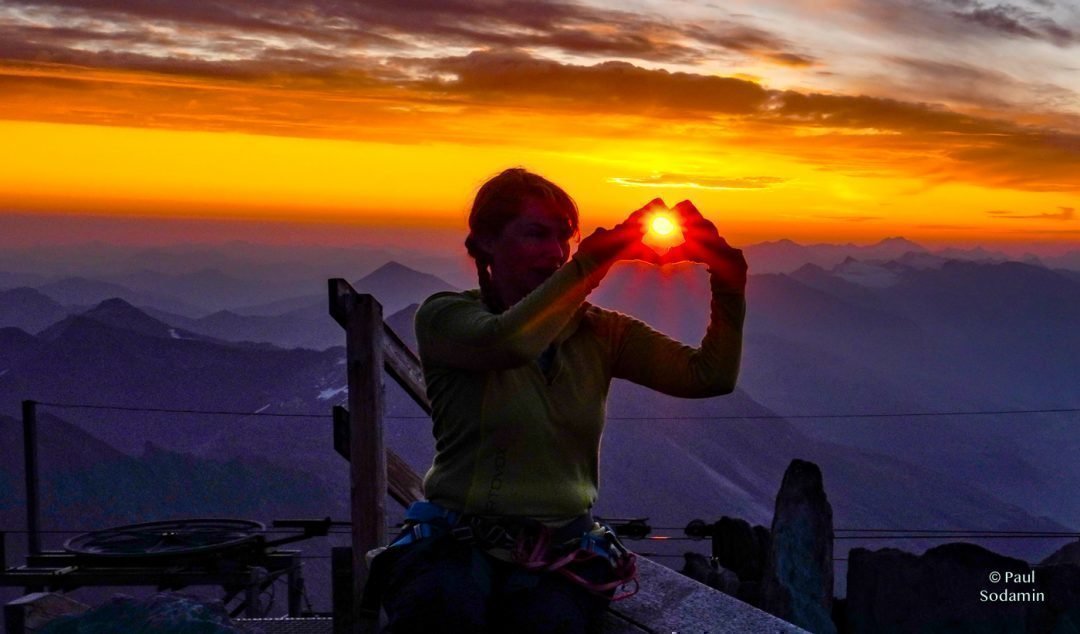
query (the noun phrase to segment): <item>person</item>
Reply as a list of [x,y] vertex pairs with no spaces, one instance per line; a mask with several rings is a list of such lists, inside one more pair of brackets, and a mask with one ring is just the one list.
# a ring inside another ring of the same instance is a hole
[[[381,596],[386,632],[594,632],[609,600],[635,578],[633,555],[589,515],[598,493],[598,456],[610,380],[618,377],[679,397],[699,398],[727,394],[734,390],[740,361],[747,263],[688,200],[674,207],[687,241],[661,258],[641,243],[646,215],[665,206],[656,199],[610,230],[598,229],[583,240],[570,258],[570,242],[578,233],[579,214],[573,199],[554,183],[521,168],[506,169],[479,188],[470,215],[466,248],[478,268],[479,290],[437,293],[423,303],[414,318],[420,357],[432,410],[437,453],[423,483],[427,500],[410,507],[403,536],[372,565],[384,569]],[[687,260],[708,265],[712,293],[710,322],[699,348],[687,347],[629,316],[588,304],[586,298],[616,261],[638,258],[656,264]]]

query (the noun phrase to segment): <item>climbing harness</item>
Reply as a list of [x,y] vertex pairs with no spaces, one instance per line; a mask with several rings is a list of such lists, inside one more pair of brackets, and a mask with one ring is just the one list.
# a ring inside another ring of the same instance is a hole
[[[605,596],[614,591],[611,601],[623,600],[636,593],[639,587],[635,554],[624,547],[610,527],[594,521],[590,515],[584,515],[564,527],[554,529],[536,521],[513,519],[500,520],[478,516],[464,515],[428,501],[420,501],[412,504],[406,511],[403,533],[390,545],[389,550],[424,540],[449,536],[459,542],[472,544],[484,550],[501,549],[508,551],[513,562],[530,571],[556,573],[595,594]],[[601,557],[610,563],[614,580],[602,583],[592,582],[574,570],[584,563]],[[626,591],[614,592],[626,586]]]

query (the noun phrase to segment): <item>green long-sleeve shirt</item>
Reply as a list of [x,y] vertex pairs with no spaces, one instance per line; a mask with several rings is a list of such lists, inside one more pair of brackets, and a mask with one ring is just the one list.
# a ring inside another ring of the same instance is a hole
[[[491,313],[477,290],[439,293],[427,299],[416,314],[417,340],[433,414],[436,456],[423,484],[429,500],[454,510],[483,515],[507,515],[556,520],[582,514],[591,508],[597,496],[599,447],[605,419],[605,402],[612,377],[623,378],[674,396],[694,398],[728,394],[734,389],[739,365],[745,304],[742,294],[727,292],[712,278],[711,322],[698,349],[675,341],[627,315],[593,306],[584,301],[601,277],[589,260],[577,255],[530,294],[501,314]],[[540,356],[552,348],[550,363],[540,363]]]

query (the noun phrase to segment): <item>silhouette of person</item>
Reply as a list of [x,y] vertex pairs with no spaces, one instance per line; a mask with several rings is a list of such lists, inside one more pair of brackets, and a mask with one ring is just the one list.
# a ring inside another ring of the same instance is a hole
[[[479,189],[471,210],[466,249],[477,265],[479,290],[437,293],[425,301],[416,314],[417,342],[433,413],[436,456],[423,484],[428,499],[409,508],[407,528],[397,543],[376,559],[388,632],[593,632],[612,595],[627,588],[634,574],[633,557],[589,514],[598,493],[598,457],[609,383],[615,376],[679,397],[697,398],[728,394],[734,389],[740,361],[747,263],[688,200],[674,207],[687,241],[661,258],[641,243],[645,215],[665,206],[656,199],[610,230],[599,229],[581,241],[572,258],[569,245],[579,229],[576,203],[556,184],[518,167],[493,177]],[[688,260],[708,265],[712,295],[710,326],[697,349],[677,342],[628,316],[591,305],[585,300],[616,261],[637,258],[657,264]]]

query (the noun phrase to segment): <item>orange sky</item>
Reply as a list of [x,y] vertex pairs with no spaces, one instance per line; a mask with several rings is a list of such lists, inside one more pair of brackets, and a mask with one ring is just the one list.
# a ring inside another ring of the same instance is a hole
[[[350,17],[358,24],[382,24],[334,42],[320,42],[328,34],[276,16],[274,25],[242,23],[236,16],[188,15],[180,4],[148,25],[142,4],[119,1],[109,10],[89,11],[65,3],[14,5],[0,11],[6,42],[0,49],[0,136],[9,150],[0,159],[0,214],[79,215],[196,219],[240,219],[421,228],[460,228],[471,196],[482,180],[508,166],[523,165],[563,185],[580,204],[586,229],[614,222],[653,197],[693,200],[736,243],[787,238],[805,242],[868,242],[899,235],[924,242],[1080,242],[1080,224],[1073,214],[1080,196],[1080,138],[1074,106],[1061,96],[1077,94],[1047,70],[1041,89],[999,82],[1000,93],[989,99],[982,84],[969,83],[966,102],[942,73],[1002,79],[971,61],[903,59],[906,68],[923,69],[922,94],[913,93],[897,72],[891,89],[816,40],[792,41],[790,33],[732,29],[730,38],[717,44],[670,15],[658,27],[647,1],[628,14],[598,5],[558,5],[565,14],[533,18],[521,41],[547,34],[538,44],[501,49],[492,45],[511,27],[478,20],[469,37],[415,23],[393,22],[381,12]],[[186,19],[213,27],[198,39],[182,28]],[[814,34],[811,18],[791,11],[788,22]],[[634,28],[645,34],[634,40],[624,31]],[[1058,45],[1062,61],[1073,42]]]

